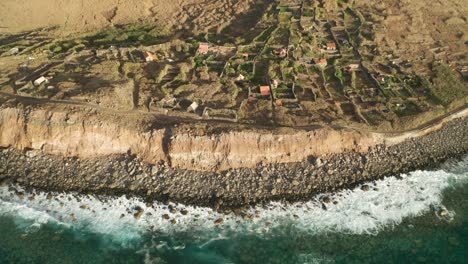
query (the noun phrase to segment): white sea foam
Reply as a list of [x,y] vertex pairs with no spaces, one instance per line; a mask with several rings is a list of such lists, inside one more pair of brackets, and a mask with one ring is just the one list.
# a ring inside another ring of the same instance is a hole
[[[401,179],[391,177],[371,183],[369,191],[364,191],[359,188],[343,191],[333,194],[323,194],[308,202],[290,204],[274,202],[267,205],[251,208],[247,213],[257,216],[251,221],[245,221],[240,216],[219,214],[208,208],[199,208],[173,204],[178,213],[172,214],[167,206],[156,202],[149,205],[139,199],[122,197],[101,199],[97,196],[55,193],[52,199],[47,199],[47,194],[38,192],[33,199],[27,199],[34,194],[26,193],[22,198],[6,187],[0,188],[0,216],[14,216],[16,223],[27,231],[47,223],[54,223],[99,234],[103,234],[124,243],[138,238],[149,231],[165,234],[202,231],[207,236],[200,238],[200,243],[206,245],[215,240],[224,239],[229,232],[238,231],[262,234],[285,224],[290,225],[297,229],[313,233],[326,232],[338,232],[356,234],[375,234],[380,230],[400,224],[404,218],[417,216],[429,211],[432,205],[441,205],[443,191],[448,187],[468,183],[468,157],[460,162],[447,164],[439,171],[416,171],[406,175],[401,175]],[[144,208],[144,214],[137,220],[133,215],[138,207]],[[325,196],[330,197],[332,202],[325,204],[320,201]],[[220,225],[213,223],[220,218],[224,218],[224,223]],[[189,212],[186,216],[179,212],[184,208]],[[170,216],[169,220],[163,218],[164,213]],[[177,223],[170,223],[173,218]],[[184,245],[176,245],[175,247],[184,247]]]

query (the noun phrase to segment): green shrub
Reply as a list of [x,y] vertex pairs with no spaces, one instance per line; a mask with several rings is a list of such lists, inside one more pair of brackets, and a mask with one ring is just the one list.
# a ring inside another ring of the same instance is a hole
[[447,105],[457,99],[461,99],[468,96],[468,89],[465,83],[464,83],[458,78],[453,70],[447,65],[443,64],[437,66],[435,70],[436,74],[432,81],[432,85],[431,90],[434,96],[440,100],[443,105]]

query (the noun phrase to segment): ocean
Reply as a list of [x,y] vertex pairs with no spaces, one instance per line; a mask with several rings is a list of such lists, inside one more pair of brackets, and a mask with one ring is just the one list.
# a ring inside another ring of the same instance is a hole
[[380,180],[370,184],[368,190],[359,186],[352,190],[345,190],[337,193],[320,195],[308,202],[296,203],[274,202],[249,209],[247,218],[230,214],[221,214],[208,208],[196,208],[179,204],[164,205],[156,202],[149,204],[137,198],[96,196],[71,193],[46,193],[22,190],[20,186],[10,186],[0,187],[0,263],[207,263],[468,263],[468,156],[460,160],[450,160],[441,165],[438,169],[417,171]]

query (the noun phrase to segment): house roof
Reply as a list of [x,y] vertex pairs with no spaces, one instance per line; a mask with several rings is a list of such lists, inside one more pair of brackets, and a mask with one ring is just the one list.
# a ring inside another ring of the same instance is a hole
[[323,58],[316,58],[315,60],[314,58],[314,63],[317,64],[322,65],[326,65],[327,63],[327,59]]
[[337,45],[336,47],[336,43],[332,42],[326,44],[327,48],[332,48],[336,49]]
[[34,80],[33,84],[37,86],[42,84],[43,83],[47,81],[47,80],[48,79],[43,76],[40,77],[35,80]]
[[194,110],[196,110],[198,107],[199,106],[197,102],[192,102],[192,104],[188,107]]
[[271,95],[270,88],[269,86],[260,86],[260,89],[261,95],[266,96],[267,96]]
[[284,48],[282,48],[276,51],[276,52],[278,55],[283,56],[287,54],[287,50]]
[[144,53],[144,57],[145,59],[152,58],[150,59],[155,59],[155,56],[151,53],[147,51],[145,51]]
[[200,43],[199,46],[198,51],[201,53],[207,53],[209,50],[209,44],[207,43]]
[[34,81],[37,82],[42,82],[46,81],[46,78],[43,76],[42,76],[38,78]]

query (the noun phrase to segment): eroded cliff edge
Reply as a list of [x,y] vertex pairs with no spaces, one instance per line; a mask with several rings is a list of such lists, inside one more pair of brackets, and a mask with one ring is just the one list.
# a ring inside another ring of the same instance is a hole
[[114,155],[130,153],[150,164],[165,163],[176,169],[207,171],[221,171],[234,168],[253,167],[260,163],[266,164],[299,162],[305,160],[310,156],[319,156],[350,151],[365,152],[371,147],[384,142],[385,138],[381,135],[343,128],[317,128],[310,131],[286,129],[274,130],[244,130],[231,127],[219,133],[200,133],[188,126],[172,126],[161,128],[151,128],[151,122],[146,122],[144,118],[136,116],[126,116],[124,120],[115,119],[111,114],[92,112],[88,113],[78,112],[70,112],[48,109],[34,109],[6,108],[0,110],[0,147],[12,147],[19,150],[33,149],[41,151],[46,154],[58,155],[68,157],[93,158],[108,155]]
[[197,131],[197,125],[180,125],[158,128],[140,115],[121,117],[112,113],[80,112],[26,108],[3,108],[0,113],[0,144],[3,149],[0,153],[0,183],[17,182],[24,186],[54,191],[73,191],[115,194],[138,194],[150,199],[167,200],[199,205],[233,207],[271,200],[305,200],[318,193],[332,191],[379,178],[433,165],[448,158],[466,154],[468,150],[468,121],[465,110],[416,130],[391,135],[359,131],[348,128],[316,128],[310,131],[289,129],[267,130],[261,129],[249,130],[230,128],[219,131],[213,130],[209,133]]

